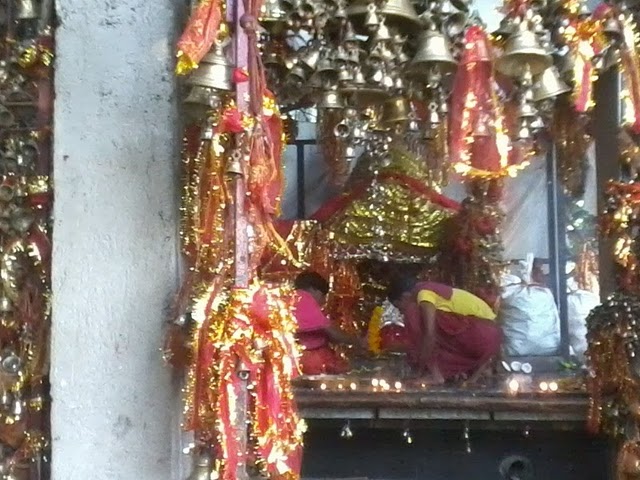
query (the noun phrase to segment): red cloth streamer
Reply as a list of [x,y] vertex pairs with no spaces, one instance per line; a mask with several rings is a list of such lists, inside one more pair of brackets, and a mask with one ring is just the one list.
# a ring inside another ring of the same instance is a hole
[[450,148],[452,163],[458,172],[479,176],[493,176],[505,174],[504,169],[508,166],[509,148],[499,103],[493,91],[494,85],[493,67],[490,56],[490,44],[486,33],[480,26],[471,26],[465,33],[465,45],[451,95],[452,100],[450,122]]
[[200,61],[209,51],[214,43],[219,31],[221,22],[221,10],[219,0],[201,0],[197,7],[193,12],[177,44],[180,59],[176,68],[178,74],[186,74],[193,68],[198,65]]

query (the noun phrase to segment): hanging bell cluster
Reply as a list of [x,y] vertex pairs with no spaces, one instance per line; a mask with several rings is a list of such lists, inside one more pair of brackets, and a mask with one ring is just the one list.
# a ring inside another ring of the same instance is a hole
[[[345,157],[352,160],[355,151],[390,135],[394,138],[420,138],[426,145],[439,135],[446,137],[444,126],[448,123],[451,85],[464,47],[464,35],[470,25],[482,25],[469,0],[428,0],[421,2],[409,0],[266,0],[262,14],[263,35],[262,50],[269,85],[284,110],[301,110],[316,106],[319,117],[339,118],[334,130],[336,140],[342,144]],[[582,1],[568,3],[528,0],[508,10],[493,35],[491,51],[477,53],[491,63],[500,85],[495,87],[503,103],[514,104],[515,118],[509,113],[507,132],[511,140],[532,141],[537,131],[548,126],[555,101],[575,88],[575,46],[570,44],[565,33],[589,17],[590,13]],[[623,43],[624,32],[619,18],[613,17],[602,24],[603,33],[612,45]],[[489,119],[487,124],[473,126],[474,136],[493,135]],[[600,56],[600,63],[612,62],[610,50],[605,48]],[[504,87],[500,81],[506,76],[514,89]]]
[[[399,135],[406,132],[419,133],[425,138],[447,118],[447,85],[456,68],[461,36],[470,20],[469,5],[461,1],[456,8],[447,0],[431,1],[418,16],[418,5],[410,0],[337,0],[333,2],[314,0],[281,1],[269,0],[263,10],[262,23],[267,33],[263,48],[263,56],[270,87],[281,103],[293,109],[316,106],[319,116],[328,115],[340,118],[334,129],[336,139],[344,145],[343,151],[347,160],[352,159],[358,147],[364,147],[376,137],[376,143],[387,138],[388,134]],[[436,104],[426,118],[415,109],[415,100]]]

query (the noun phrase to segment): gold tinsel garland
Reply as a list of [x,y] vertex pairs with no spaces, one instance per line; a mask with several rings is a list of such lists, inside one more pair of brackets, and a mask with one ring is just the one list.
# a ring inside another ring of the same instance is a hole
[[0,113],[3,117],[0,132],[0,403],[0,472],[4,478],[15,480],[40,480],[49,451],[49,394],[48,390],[51,295],[50,281],[52,188],[48,175],[51,159],[51,102],[53,87],[53,40],[51,27],[33,28],[35,24],[48,26],[50,18],[14,18],[15,10],[9,9],[0,23],[2,34],[0,62]]
[[[296,325],[291,313],[290,303],[294,294],[285,288],[274,288],[256,284],[247,289],[233,289],[229,294],[223,293],[210,305],[204,299],[195,306],[194,315],[198,327],[194,329],[193,346],[199,353],[189,367],[185,392],[185,425],[200,432],[199,441],[217,452],[218,472],[223,479],[234,478],[236,463],[249,459],[271,478],[295,478],[299,469],[300,451],[304,427],[295,410],[290,381],[299,373],[295,359],[298,355],[294,336]],[[237,450],[237,433],[232,419],[238,412],[237,402],[242,401],[241,379],[236,374],[238,358],[246,372],[249,396],[247,401],[253,454],[248,455]]]

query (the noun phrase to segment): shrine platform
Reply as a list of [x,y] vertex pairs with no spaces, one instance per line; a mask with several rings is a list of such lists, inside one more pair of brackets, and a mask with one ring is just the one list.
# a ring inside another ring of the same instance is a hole
[[386,426],[401,423],[440,425],[454,420],[469,421],[490,428],[505,429],[510,422],[520,428],[523,422],[556,429],[585,429],[589,401],[582,377],[576,373],[528,375],[516,374],[496,374],[481,383],[471,386],[450,385],[440,386],[427,385],[417,380],[403,379],[401,375],[391,376],[375,372],[357,372],[350,375],[302,377],[295,382],[295,394],[301,414],[308,421],[352,420],[362,421],[371,426]]

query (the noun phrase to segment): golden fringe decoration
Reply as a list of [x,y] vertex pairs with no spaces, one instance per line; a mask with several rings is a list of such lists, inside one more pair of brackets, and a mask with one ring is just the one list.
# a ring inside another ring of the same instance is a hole
[[248,377],[250,432],[252,451],[251,459],[269,478],[296,479],[299,468],[300,451],[304,426],[297,415],[290,381],[298,375],[297,350],[295,339],[296,322],[291,313],[292,292],[285,288],[275,288],[255,284],[247,289],[235,289],[218,297],[200,313],[207,316],[204,323],[194,335],[199,354],[190,366],[185,396],[185,413],[192,416],[190,427],[196,428],[200,435],[199,440],[218,453],[218,472],[221,479],[234,479],[236,462],[242,461],[244,454],[237,449],[233,418],[242,401],[240,383],[242,379],[235,374],[239,361]]
[[573,198],[579,198],[583,196],[585,191],[586,171],[588,167],[587,158],[587,151],[592,141],[592,137],[588,134],[586,129],[588,121],[587,117],[581,117],[577,114],[572,105],[565,101],[556,101],[552,126],[549,130],[553,138],[557,151],[557,157],[559,161],[559,174],[560,180],[566,192]]
[[369,351],[375,355],[379,355],[382,351],[381,346],[381,327],[384,310],[382,306],[376,306],[372,313],[368,328],[367,339]]

